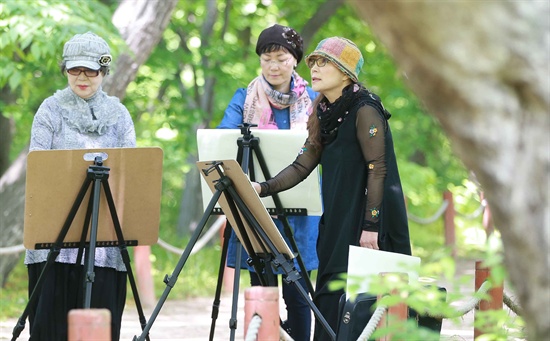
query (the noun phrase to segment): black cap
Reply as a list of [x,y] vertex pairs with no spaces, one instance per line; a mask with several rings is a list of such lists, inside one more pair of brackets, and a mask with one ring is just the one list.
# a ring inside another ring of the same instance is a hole
[[256,53],[260,56],[266,47],[273,44],[279,45],[287,49],[296,59],[299,64],[303,56],[303,40],[299,34],[293,29],[289,27],[276,24],[262,31],[258,39],[256,47]]

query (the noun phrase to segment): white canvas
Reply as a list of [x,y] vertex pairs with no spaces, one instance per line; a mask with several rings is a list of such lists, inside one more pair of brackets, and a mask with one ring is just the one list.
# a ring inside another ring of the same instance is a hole
[[[419,268],[421,261],[419,257],[412,256],[396,253],[377,250],[349,245],[348,277],[360,277],[365,279],[361,281],[360,287],[357,293],[369,292],[369,286],[372,281],[373,275],[377,275],[383,272],[396,272],[407,273],[409,278],[409,284],[418,281],[418,276],[417,269]],[[349,281],[345,292],[350,293],[350,283]]]
[[[299,130],[268,130],[252,129],[251,132],[253,136],[259,139],[259,145],[270,175],[274,176],[280,171],[295,160],[307,137],[307,131]],[[199,161],[213,161],[229,159],[236,160],[238,149],[237,140],[243,136],[239,129],[197,129],[197,136]],[[308,178],[293,188],[278,194],[284,209],[307,209],[308,216],[320,216],[322,212],[319,173],[318,168],[312,172]],[[207,207],[212,197],[212,193],[203,179],[201,179],[201,185],[203,201],[203,209]],[[255,167],[256,181],[261,182],[265,180],[258,161],[254,155],[253,163]],[[267,209],[275,208],[275,204],[270,196],[260,199]]]

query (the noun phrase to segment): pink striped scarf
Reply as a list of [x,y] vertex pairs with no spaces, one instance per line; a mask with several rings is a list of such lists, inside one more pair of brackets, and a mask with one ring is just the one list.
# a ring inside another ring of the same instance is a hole
[[308,83],[295,72],[293,73],[294,83],[294,88],[288,93],[282,93],[273,89],[262,75],[251,81],[247,88],[247,92],[243,110],[243,122],[253,124],[257,124],[260,129],[278,129],[274,117],[272,107],[279,109],[283,109],[289,107],[290,117],[290,129],[306,129],[307,120],[312,111],[311,100],[306,89]]

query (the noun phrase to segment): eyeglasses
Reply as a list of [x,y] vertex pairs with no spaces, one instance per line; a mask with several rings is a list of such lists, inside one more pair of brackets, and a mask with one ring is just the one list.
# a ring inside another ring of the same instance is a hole
[[316,65],[319,67],[323,67],[330,61],[326,58],[322,57],[318,58],[309,58],[307,64],[310,69],[314,67]]
[[78,76],[82,73],[83,73],[88,77],[97,77],[99,74],[100,70],[93,70],[85,68],[71,68],[73,69],[68,69],[67,72],[68,73],[74,76]]
[[287,66],[292,57],[290,57],[285,60],[282,61],[278,60],[265,60],[267,59],[260,58],[260,61],[261,65],[266,66],[271,66],[271,64],[274,64],[275,66],[279,66],[279,67],[284,65]]

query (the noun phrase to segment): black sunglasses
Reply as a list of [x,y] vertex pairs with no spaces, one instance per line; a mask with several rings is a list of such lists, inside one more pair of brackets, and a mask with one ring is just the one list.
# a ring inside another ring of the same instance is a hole
[[97,77],[99,74],[100,70],[93,70],[85,68],[71,68],[73,69],[68,69],[67,72],[68,73],[74,76],[78,76],[82,73],[83,73],[88,77]]

